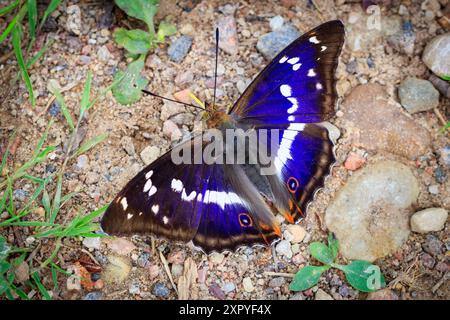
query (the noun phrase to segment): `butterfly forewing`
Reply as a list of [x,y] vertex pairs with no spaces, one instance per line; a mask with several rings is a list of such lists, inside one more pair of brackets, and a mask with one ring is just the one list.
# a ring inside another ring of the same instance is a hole
[[334,74],[344,39],[344,27],[341,21],[330,21],[304,34],[277,55],[249,86],[235,104],[230,112],[240,123],[294,123],[298,122],[307,123],[319,122],[331,118],[334,114],[336,96]]

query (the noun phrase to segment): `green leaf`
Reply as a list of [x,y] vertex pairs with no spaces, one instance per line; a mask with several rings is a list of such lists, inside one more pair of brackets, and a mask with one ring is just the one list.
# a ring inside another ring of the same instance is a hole
[[23,78],[29,94],[29,98],[32,105],[34,107],[36,103],[33,91],[32,85],[24,60],[21,48],[21,32],[19,26],[14,26],[12,33],[12,42],[17,61]]
[[62,188],[62,175],[59,175],[58,177],[56,189],[52,205],[50,218],[49,221],[50,223],[54,223],[56,219],[56,217],[60,209],[60,205]]
[[450,75],[441,75],[440,77],[444,80],[449,81],[450,81]]
[[295,275],[289,287],[290,291],[302,291],[310,288],[317,284],[319,280],[322,273],[330,268],[330,266],[306,266],[298,271]]
[[29,29],[31,38],[34,39],[36,35],[37,15],[37,5],[36,0],[27,0],[27,6],[29,25]]
[[25,4],[20,10],[18,14],[15,16],[14,17],[5,29],[1,35],[0,33],[0,44],[2,43],[15,28],[18,23],[20,23],[27,11],[27,7]]
[[132,54],[145,54],[149,51],[150,47],[150,43],[151,37],[149,33],[145,31],[137,29],[133,30],[127,30],[123,28],[119,28],[114,31],[113,36],[118,45],[123,47]]
[[10,251],[10,247],[7,242],[5,237],[4,237],[0,235],[0,260],[1,260],[5,259],[8,255]]
[[0,8],[0,17],[12,11],[13,10],[19,5],[20,1],[21,0],[17,0],[2,8]]
[[37,272],[34,272],[32,275],[32,279],[33,279],[36,285],[44,300],[51,300],[51,298],[48,292],[44,286],[42,285],[41,280]]
[[83,93],[80,105],[80,118],[83,116],[84,112],[88,109],[89,105],[90,93],[91,89],[92,77],[92,73],[89,69],[87,76],[87,77],[83,91]]
[[164,42],[166,36],[170,36],[175,34],[176,32],[176,26],[170,23],[164,22],[164,21],[159,24],[157,35],[157,38],[159,42]]
[[369,262],[361,260],[356,260],[345,266],[339,265],[334,266],[341,270],[345,273],[347,281],[356,289],[363,292],[372,292],[378,290],[386,285],[385,279],[378,266],[374,265]]
[[332,258],[333,262],[336,260],[339,248],[339,243],[337,239],[334,234],[330,232],[328,236],[328,247],[332,254]]
[[116,5],[130,16],[143,21],[147,24],[151,33],[155,33],[154,29],[153,18],[157,11],[158,0],[135,0],[131,1],[127,0],[115,0]]
[[334,262],[333,256],[333,252],[324,244],[319,242],[312,242],[309,246],[309,248],[311,255],[319,261],[325,264],[330,264]]
[[11,266],[11,264],[5,260],[0,260],[0,274],[6,273],[10,268]]
[[50,14],[57,9],[57,8],[62,1],[63,0],[52,0],[48,6],[45,11],[39,27],[40,29],[45,22]]
[[36,61],[40,59],[40,57],[46,52],[49,47],[49,46],[53,44],[53,39],[51,39],[29,60],[27,61],[26,65],[27,69],[31,68],[31,67]]
[[88,151],[96,145],[103,141],[107,138],[108,135],[106,134],[103,134],[96,136],[80,146],[80,147],[72,157],[76,157]]
[[141,74],[141,72],[144,67],[144,60],[142,55],[139,59],[129,64],[125,72],[120,71],[116,73],[115,79],[123,77],[121,81],[111,90],[117,102],[123,105],[131,104],[137,101],[141,98],[142,94],[141,90],[147,86],[148,80],[144,78]]
[[55,97],[61,108],[61,110],[71,130],[74,130],[75,127],[74,122],[70,113],[67,107],[63,96],[60,90],[57,86],[49,86],[49,89],[51,92]]

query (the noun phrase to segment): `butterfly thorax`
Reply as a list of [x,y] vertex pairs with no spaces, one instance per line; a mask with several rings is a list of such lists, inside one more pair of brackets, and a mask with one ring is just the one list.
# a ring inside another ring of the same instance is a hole
[[210,116],[207,121],[207,124],[208,128],[217,128],[225,126],[225,127],[232,126],[233,122],[233,120],[230,116],[230,115],[223,111],[215,111],[215,110],[211,112]]

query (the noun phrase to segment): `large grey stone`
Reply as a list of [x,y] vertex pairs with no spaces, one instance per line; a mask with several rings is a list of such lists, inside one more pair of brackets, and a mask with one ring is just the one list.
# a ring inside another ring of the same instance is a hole
[[409,208],[417,199],[419,192],[418,182],[408,167],[396,161],[381,161],[361,169],[349,178],[346,184],[340,191],[326,211],[325,222],[330,231],[334,232],[339,241],[342,254],[349,259],[360,259],[371,261],[385,256],[397,250],[406,240],[409,234]]
[[450,77],[450,32],[443,34],[438,36],[432,39],[427,45],[423,53],[422,60],[432,72],[441,77]]

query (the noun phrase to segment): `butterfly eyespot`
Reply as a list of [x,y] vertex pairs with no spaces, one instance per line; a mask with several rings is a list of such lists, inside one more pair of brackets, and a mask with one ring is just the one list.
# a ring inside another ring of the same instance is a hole
[[297,190],[299,186],[299,182],[298,181],[295,177],[290,177],[287,182],[287,186],[289,190],[291,193],[295,193]]
[[241,227],[249,227],[253,225],[253,223],[251,217],[246,213],[240,213],[238,216],[238,220]]

